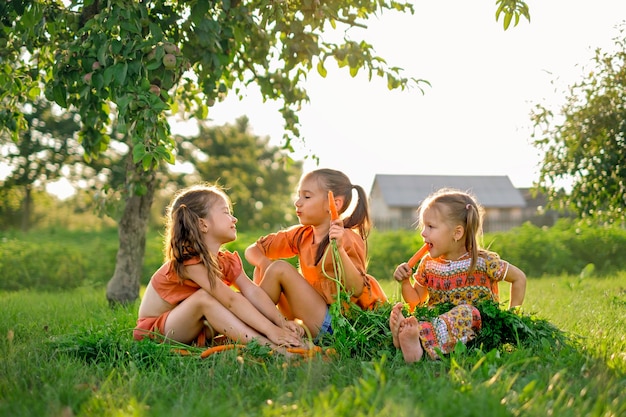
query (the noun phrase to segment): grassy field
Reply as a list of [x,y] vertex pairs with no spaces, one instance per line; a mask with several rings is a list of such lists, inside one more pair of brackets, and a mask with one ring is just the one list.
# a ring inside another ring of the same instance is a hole
[[[395,351],[367,361],[346,357],[287,360],[281,356],[261,357],[246,352],[228,351],[203,359],[175,354],[160,344],[132,342],[131,335],[138,305],[113,310],[108,307],[103,289],[85,287],[62,293],[25,291],[0,293],[0,416],[11,416],[325,416],[626,416],[626,271],[609,278],[551,277],[529,281],[524,313],[547,319],[569,335],[569,343],[557,348],[547,343],[531,349],[510,345],[486,352],[477,348],[455,352],[441,361],[406,365]],[[383,282],[394,302],[399,296],[395,282]]]

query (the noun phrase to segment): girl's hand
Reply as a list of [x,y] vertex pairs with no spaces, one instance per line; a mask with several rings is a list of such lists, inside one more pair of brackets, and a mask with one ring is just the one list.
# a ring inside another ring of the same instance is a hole
[[291,331],[286,328],[275,327],[275,329],[270,333],[266,335],[269,340],[275,344],[279,346],[294,347],[298,347],[303,345],[302,338],[295,336]]
[[302,326],[297,324],[295,321],[289,320],[290,321],[285,321],[284,327],[297,337],[302,340],[305,336],[305,330]]
[[405,280],[410,278],[412,270],[409,266],[408,263],[404,262],[404,263],[400,264],[396,269],[393,276],[396,281],[401,282]]
[[329,239],[335,239],[338,247],[342,247],[342,242],[345,231],[344,225],[343,224],[343,220],[339,219],[331,221],[329,232]]

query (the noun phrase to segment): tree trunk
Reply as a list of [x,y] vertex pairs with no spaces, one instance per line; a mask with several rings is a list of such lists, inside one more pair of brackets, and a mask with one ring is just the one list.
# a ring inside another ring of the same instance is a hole
[[126,204],[118,228],[119,243],[114,274],[107,285],[106,295],[110,305],[129,304],[135,301],[139,297],[140,283],[145,251],[147,227],[156,184],[155,171],[144,171],[141,166],[136,166],[129,161],[127,171],[127,177],[145,186],[145,191],[142,195],[130,194],[127,198]]

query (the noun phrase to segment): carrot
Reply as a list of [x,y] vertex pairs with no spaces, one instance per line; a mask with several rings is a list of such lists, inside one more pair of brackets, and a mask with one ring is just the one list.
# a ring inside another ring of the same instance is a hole
[[215,353],[222,352],[228,350],[230,350],[236,348],[240,348],[244,347],[244,345],[234,344],[223,344],[225,345],[220,345],[209,348],[202,352],[200,356],[201,358],[205,358]]
[[311,357],[316,353],[321,353],[322,351],[321,347],[317,346],[313,346],[312,348],[300,347],[290,347],[286,348],[287,352],[302,355],[300,356]]
[[407,262],[410,268],[413,268],[421,259],[426,253],[429,249],[429,245],[425,243]]
[[191,355],[191,352],[189,350],[181,348],[172,348],[171,351],[172,353],[176,353],[181,355],[183,356],[187,356]]
[[331,220],[335,220],[339,218],[338,211],[334,201],[334,195],[332,191],[328,191],[329,207],[331,215]]

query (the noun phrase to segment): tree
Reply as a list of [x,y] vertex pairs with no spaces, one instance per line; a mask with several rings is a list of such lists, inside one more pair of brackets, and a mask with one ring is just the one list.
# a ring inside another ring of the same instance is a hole
[[244,116],[236,120],[235,124],[216,127],[211,127],[201,124],[199,134],[194,138],[185,138],[181,143],[182,150],[179,154],[187,161],[192,163],[202,179],[211,182],[216,182],[227,187],[229,195],[234,203],[234,212],[238,220],[238,228],[245,230],[263,228],[268,229],[293,223],[293,194],[302,171],[302,163],[291,160],[283,149],[269,145],[269,138],[262,138],[251,134],[248,119]]
[[[605,222],[624,222],[626,218],[626,42],[624,25],[615,39],[616,53],[606,53],[597,48],[592,63],[592,69],[583,80],[569,87],[565,102],[557,113],[542,105],[537,105],[532,116],[535,128],[533,135],[534,145],[543,151],[544,155],[538,183],[539,187],[550,196],[550,207],[570,210],[581,218],[590,217]],[[559,184],[571,181],[571,192],[565,193]]]
[[[0,132],[4,161],[11,171],[0,186],[6,194],[11,194],[9,190],[14,189],[21,197],[19,212],[21,216],[20,224],[21,230],[28,230],[32,225],[33,201],[33,191],[43,190],[47,182],[57,179],[62,176],[61,169],[65,166],[81,160],[81,151],[78,143],[73,137],[79,129],[78,118],[75,112],[66,112],[59,114],[48,101],[40,99],[24,106],[21,114],[28,128],[20,132],[18,141],[14,142],[6,139],[7,132]],[[5,199],[3,203],[8,203],[11,199]]]
[[[64,108],[76,107],[81,116],[82,126],[79,135],[87,160],[95,158],[108,147],[112,134],[123,135],[130,151],[126,162],[125,207],[120,220],[119,235],[120,241],[115,270],[107,288],[107,297],[111,303],[129,303],[138,297],[147,221],[156,185],[155,170],[161,162],[174,163],[175,142],[169,133],[168,115],[181,112],[205,120],[209,108],[231,91],[237,93],[250,84],[258,84],[263,98],[282,102],[281,113],[285,122],[284,147],[289,150],[291,141],[299,135],[297,110],[309,99],[301,83],[314,68],[324,77],[328,61],[334,61],[355,76],[361,69],[371,76],[384,77],[390,89],[420,86],[424,81],[403,76],[399,68],[388,66],[384,60],[374,54],[372,44],[349,38],[350,28],[361,26],[372,15],[389,10],[413,12],[410,2],[391,0],[351,0],[268,2],[264,0],[226,0],[219,2],[188,0],[107,0],[73,0],[67,9],[57,0],[16,0],[0,4],[0,101],[7,105],[0,112],[0,126],[7,126],[14,134],[25,127],[17,105],[41,92]],[[528,10],[523,0],[497,0],[497,17],[504,16],[504,27],[524,16],[528,19]],[[328,41],[324,35],[332,28],[345,35],[341,41]]]

